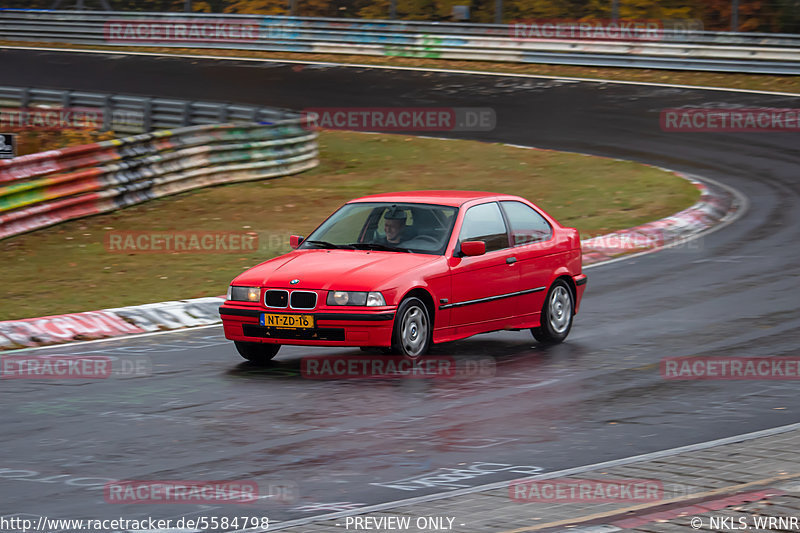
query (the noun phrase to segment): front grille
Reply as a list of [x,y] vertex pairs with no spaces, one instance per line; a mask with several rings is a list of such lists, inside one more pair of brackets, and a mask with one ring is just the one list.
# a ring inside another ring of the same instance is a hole
[[303,291],[293,291],[291,294],[291,307],[295,309],[315,309],[317,298],[317,294],[313,292]]
[[288,291],[284,290],[267,290],[265,294],[265,304],[267,307],[282,308],[286,308],[288,305]]
[[340,328],[328,328],[300,329],[294,330],[265,327],[248,324],[243,324],[243,335],[250,337],[257,337],[279,339],[321,340],[332,341],[345,341],[345,336],[344,329]]

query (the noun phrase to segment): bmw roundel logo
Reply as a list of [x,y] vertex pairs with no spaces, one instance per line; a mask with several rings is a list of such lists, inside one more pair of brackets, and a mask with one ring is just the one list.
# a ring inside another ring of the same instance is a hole
[[294,279],[289,282],[293,285],[294,285],[300,282],[300,280],[298,279]]

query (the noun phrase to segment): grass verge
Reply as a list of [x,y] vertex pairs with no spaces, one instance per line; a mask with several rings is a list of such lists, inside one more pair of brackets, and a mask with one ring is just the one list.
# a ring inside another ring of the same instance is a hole
[[[490,190],[494,192],[518,194],[535,202],[565,224],[579,228],[582,235],[594,235],[625,228],[673,214],[697,201],[699,192],[688,182],[662,170],[636,163],[543,150],[530,150],[472,141],[447,141],[395,135],[372,135],[344,132],[321,132],[321,165],[313,171],[290,177],[203,189],[157,200],[111,213],[69,222],[32,233],[0,241],[4,260],[0,280],[5,297],[0,300],[0,320],[91,310],[174,299],[221,295],[234,276],[263,260],[287,251],[290,233],[306,234],[344,202],[362,195],[395,190],[436,189]],[[254,232],[259,236],[259,248],[253,253],[110,253],[105,246],[107,234],[114,231],[170,231],[196,230]]]
[[161,54],[202,55],[211,55],[223,57],[251,57],[278,60],[306,61],[446,69],[589,79],[600,79],[708,87],[716,87],[792,93],[800,94],[800,76],[682,71],[632,68],[589,67],[562,65],[524,64],[501,62],[467,61],[407,57],[275,52],[240,50],[149,47],[107,47],[91,45],[71,45],[63,43],[40,43],[0,41],[0,45],[19,46],[43,46],[55,48],[148,52]]

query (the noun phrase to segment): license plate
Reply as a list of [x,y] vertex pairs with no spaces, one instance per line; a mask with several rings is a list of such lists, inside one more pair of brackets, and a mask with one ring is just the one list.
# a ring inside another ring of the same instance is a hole
[[299,329],[314,328],[314,319],[312,315],[275,314],[263,313],[260,317],[260,325],[263,326],[280,328],[285,329]]

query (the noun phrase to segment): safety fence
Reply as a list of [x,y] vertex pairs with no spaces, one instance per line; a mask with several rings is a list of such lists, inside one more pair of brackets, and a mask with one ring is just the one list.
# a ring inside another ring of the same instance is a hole
[[504,25],[284,17],[275,16],[105,12],[33,12],[0,10],[0,40],[19,42],[48,42],[111,46],[143,46],[228,49],[408,57],[435,59],[473,60],[623,67],[657,68],[779,74],[800,74],[800,36],[788,34],[765,34],[708,32],[656,23],[651,28],[644,22],[638,29],[625,27],[625,21],[606,25],[603,35],[590,32],[590,38],[571,38],[581,31],[577,21],[565,35],[558,30],[558,24],[518,23]]
[[207,186],[290,175],[313,168],[318,164],[317,135],[309,118],[296,116],[267,124],[231,124],[199,126],[142,134],[120,139],[28,155],[0,162],[0,239],[81,217],[111,211],[152,199]]

